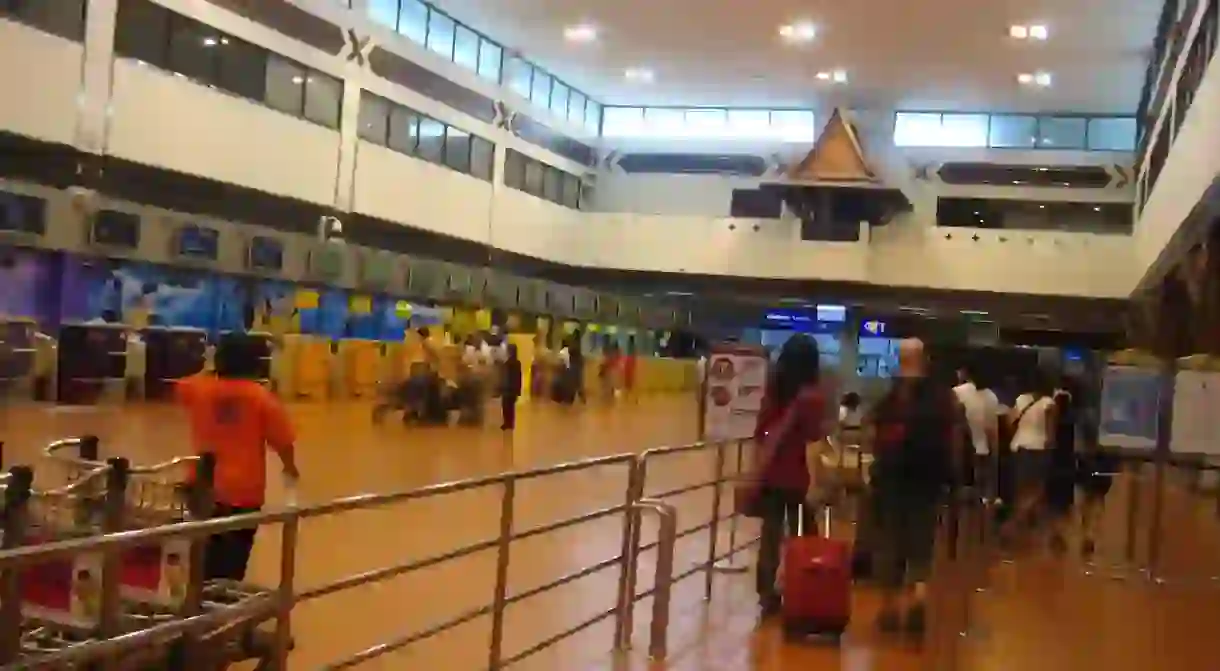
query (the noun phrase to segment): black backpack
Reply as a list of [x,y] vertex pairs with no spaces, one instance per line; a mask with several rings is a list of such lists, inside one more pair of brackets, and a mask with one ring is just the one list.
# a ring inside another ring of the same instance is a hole
[[953,484],[952,432],[960,428],[955,420],[957,399],[951,388],[925,378],[909,382],[903,399],[902,381],[897,381],[885,398],[878,405],[877,422],[884,424],[902,424],[904,428],[901,443],[881,446],[881,453],[877,457],[884,470],[891,470],[908,482],[919,482],[938,487]]

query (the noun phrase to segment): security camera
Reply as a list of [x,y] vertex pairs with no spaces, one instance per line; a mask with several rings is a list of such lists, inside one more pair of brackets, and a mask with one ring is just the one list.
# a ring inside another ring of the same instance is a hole
[[97,208],[98,193],[95,190],[78,186],[71,186],[67,190],[71,206],[74,212],[83,215],[88,215],[94,212]]
[[343,228],[343,224],[337,217],[331,216],[322,216],[319,221],[318,233],[319,237],[322,241],[334,244],[344,244]]

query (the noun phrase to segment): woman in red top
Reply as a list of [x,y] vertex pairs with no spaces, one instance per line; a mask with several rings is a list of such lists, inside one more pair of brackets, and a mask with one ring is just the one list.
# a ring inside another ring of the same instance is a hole
[[806,459],[806,444],[825,438],[824,423],[825,397],[819,381],[819,355],[815,341],[806,335],[796,334],[783,346],[768,383],[755,433],[756,452],[755,473],[759,487],[758,505],[763,517],[756,580],[756,588],[764,616],[778,612],[781,600],[775,584],[780,561],[780,552],[786,526],[789,535],[796,535],[801,513],[805,514],[806,527],[813,521],[804,508],[811,480]]

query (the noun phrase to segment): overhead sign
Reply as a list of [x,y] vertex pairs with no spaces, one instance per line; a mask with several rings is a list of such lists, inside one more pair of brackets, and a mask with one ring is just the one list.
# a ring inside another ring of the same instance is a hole
[[883,321],[874,319],[862,321],[860,328],[859,337],[887,337],[887,323]]

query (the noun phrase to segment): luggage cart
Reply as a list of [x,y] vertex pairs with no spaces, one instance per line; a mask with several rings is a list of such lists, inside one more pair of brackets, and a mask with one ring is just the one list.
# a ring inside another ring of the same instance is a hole
[[[36,600],[32,613],[27,598],[23,604],[22,653],[43,654],[86,640],[112,637],[267,596],[272,590],[253,585],[228,581],[204,581],[205,538],[193,541],[174,539],[160,544],[126,550],[108,563],[104,556],[77,556],[68,568],[57,567],[58,577],[37,576],[22,581],[23,594],[59,585]],[[211,485],[215,464],[212,455],[180,457],[153,466],[131,467],[124,458],[100,462],[96,436],[54,442],[44,450],[50,461],[66,471],[67,486],[52,492],[31,493],[20,528],[35,531],[23,534],[24,544],[152,527],[211,517]],[[246,616],[229,621],[190,640],[176,639],[138,658],[113,660],[119,669],[144,669],[151,656],[161,668],[222,669],[233,663],[256,658],[261,669],[270,664],[273,633],[260,628],[273,614],[260,610],[258,617]]]

